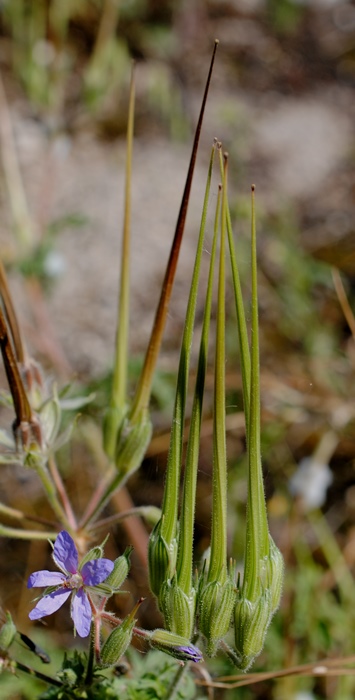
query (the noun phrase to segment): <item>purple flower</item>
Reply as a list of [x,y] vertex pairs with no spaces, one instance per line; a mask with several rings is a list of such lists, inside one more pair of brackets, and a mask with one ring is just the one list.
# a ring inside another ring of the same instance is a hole
[[90,632],[92,614],[90,604],[85,589],[88,586],[92,587],[102,583],[113,570],[114,564],[111,560],[103,558],[95,559],[87,562],[80,568],[78,561],[78,553],[73,539],[65,530],[57,535],[52,555],[55,563],[62,573],[43,570],[35,572],[28,579],[28,588],[37,587],[51,587],[50,591],[43,596],[29,615],[30,620],[35,620],[56,612],[72,594],[71,607],[71,615],[76,631],[80,637],[87,637]]
[[198,663],[202,661],[203,657],[200,649],[191,643],[187,646],[176,647],[174,656],[178,659],[185,661],[193,661],[194,663]]

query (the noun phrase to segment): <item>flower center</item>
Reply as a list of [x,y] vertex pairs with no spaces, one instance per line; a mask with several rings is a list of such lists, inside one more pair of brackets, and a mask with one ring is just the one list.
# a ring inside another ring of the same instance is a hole
[[83,585],[83,581],[82,577],[80,573],[75,573],[68,579],[67,583],[70,587],[74,589],[78,589]]

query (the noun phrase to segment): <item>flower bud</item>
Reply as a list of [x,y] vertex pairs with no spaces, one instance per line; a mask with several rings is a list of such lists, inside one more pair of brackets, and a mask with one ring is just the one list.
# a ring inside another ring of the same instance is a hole
[[[62,681],[63,685],[71,689],[77,687],[79,679],[78,674],[73,668],[69,667],[67,668],[63,668],[63,670],[59,671],[57,675],[58,679]],[[79,668],[79,672],[84,672]]]
[[148,550],[149,585],[154,595],[159,598],[162,587],[165,582],[172,577],[175,570],[177,553],[177,542],[175,538],[169,547],[161,533],[162,520],[160,520],[154,528],[150,536]]
[[109,536],[107,536],[101,545],[98,545],[90,549],[85,555],[82,559],[79,566],[79,571],[81,570],[86,563],[93,560],[102,558],[104,555],[104,547],[107,541],[108,537]]
[[170,655],[179,660],[187,662],[192,661],[197,663],[203,660],[202,654],[199,648],[194,645],[187,639],[174,633],[161,629],[155,629],[151,635],[149,641],[152,647]]
[[32,358],[26,358],[25,362],[19,365],[21,377],[25,387],[31,406],[35,411],[39,410],[46,397],[45,384],[43,377],[42,369],[39,363],[38,363]]
[[217,650],[219,642],[227,633],[230,627],[233,610],[236,598],[236,589],[232,580],[228,577],[223,585],[217,581],[211,582],[204,586],[199,597],[198,609],[199,613],[198,626],[200,630],[206,638],[207,642],[207,656],[214,656]]
[[238,658],[238,667],[244,671],[248,670],[256,657],[260,654],[263,648],[266,634],[272,616],[271,607],[271,596],[270,591],[265,590],[256,602],[254,603],[245,598],[241,598],[237,602],[234,613],[235,627],[235,646]]
[[138,608],[142,601],[139,601],[128,616],[114,629],[106,640],[100,652],[100,665],[103,667],[109,667],[115,665],[123,655],[127,649],[131,641],[134,627],[137,621],[135,618]]
[[17,630],[15,624],[14,624],[10,613],[6,611],[6,622],[1,626],[0,631],[0,649],[6,651],[10,646],[14,640]]
[[189,595],[186,594],[178,584],[175,575],[172,580],[168,580],[163,583],[159,597],[159,606],[164,618],[166,626],[170,631],[189,639],[192,637],[194,630],[196,599],[196,592],[192,587]]
[[114,561],[114,566],[113,570],[106,579],[104,583],[110,587],[111,587],[113,593],[118,592],[128,575],[130,568],[130,555],[134,547],[128,546],[123,554]]
[[147,411],[143,411],[138,422],[132,424],[128,418],[124,418],[119,429],[117,436],[116,449],[114,459],[117,470],[123,474],[129,474],[138,469],[142,462],[151,439],[152,431],[152,424]]
[[59,401],[55,394],[54,397],[45,402],[40,410],[39,415],[43,438],[44,445],[48,447],[53,447],[55,441],[59,431],[61,423],[61,417],[62,413]]

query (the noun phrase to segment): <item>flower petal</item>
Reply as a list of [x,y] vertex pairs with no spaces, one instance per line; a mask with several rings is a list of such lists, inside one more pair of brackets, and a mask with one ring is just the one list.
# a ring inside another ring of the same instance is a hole
[[87,585],[94,586],[102,583],[113,570],[114,564],[111,560],[103,558],[100,559],[92,560],[84,564],[83,568],[80,572],[82,576],[84,584]]
[[78,568],[78,553],[74,542],[71,536],[65,531],[61,531],[58,535],[55,541],[53,553],[53,558],[57,566],[63,571],[73,574],[77,572]]
[[90,633],[92,614],[90,605],[86,594],[83,588],[80,588],[72,598],[71,609],[71,615],[77,632],[80,637],[87,637]]
[[51,614],[57,611],[67,599],[71,593],[71,589],[60,588],[56,590],[40,599],[34,609],[29,613],[29,617],[31,620],[35,620]]
[[41,570],[31,574],[28,580],[27,586],[28,588],[37,587],[44,587],[56,585],[60,586],[66,579],[65,575],[63,573],[47,571],[48,570]]

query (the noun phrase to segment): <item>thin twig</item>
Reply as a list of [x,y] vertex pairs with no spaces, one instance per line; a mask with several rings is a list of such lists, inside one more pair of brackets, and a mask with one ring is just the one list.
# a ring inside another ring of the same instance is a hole
[[[347,669],[345,665],[355,663],[355,656],[332,659],[325,659],[313,663],[295,666],[288,669],[284,669],[276,671],[244,674],[240,676],[221,677],[212,681],[211,686],[218,688],[231,689],[264,681],[279,678],[293,676],[312,676],[355,675],[355,669]],[[197,684],[205,686],[211,685],[210,683],[202,680],[196,680]],[[341,668],[336,668],[339,664]]]
[[98,529],[106,529],[129,517],[140,515],[144,517],[145,506],[139,507],[134,507],[122,513],[118,513],[98,521],[88,528],[88,530],[95,530],[96,533]]
[[30,514],[25,513],[17,509],[12,508],[1,503],[0,504],[0,514],[4,516],[19,521],[17,522],[29,521],[55,529],[57,523],[54,523],[48,519],[42,518],[36,515]]
[[63,506],[67,517],[68,523],[75,532],[77,529],[77,522],[70,502],[60,474],[54,458],[52,454],[48,459],[48,468],[59,495],[62,501]]

